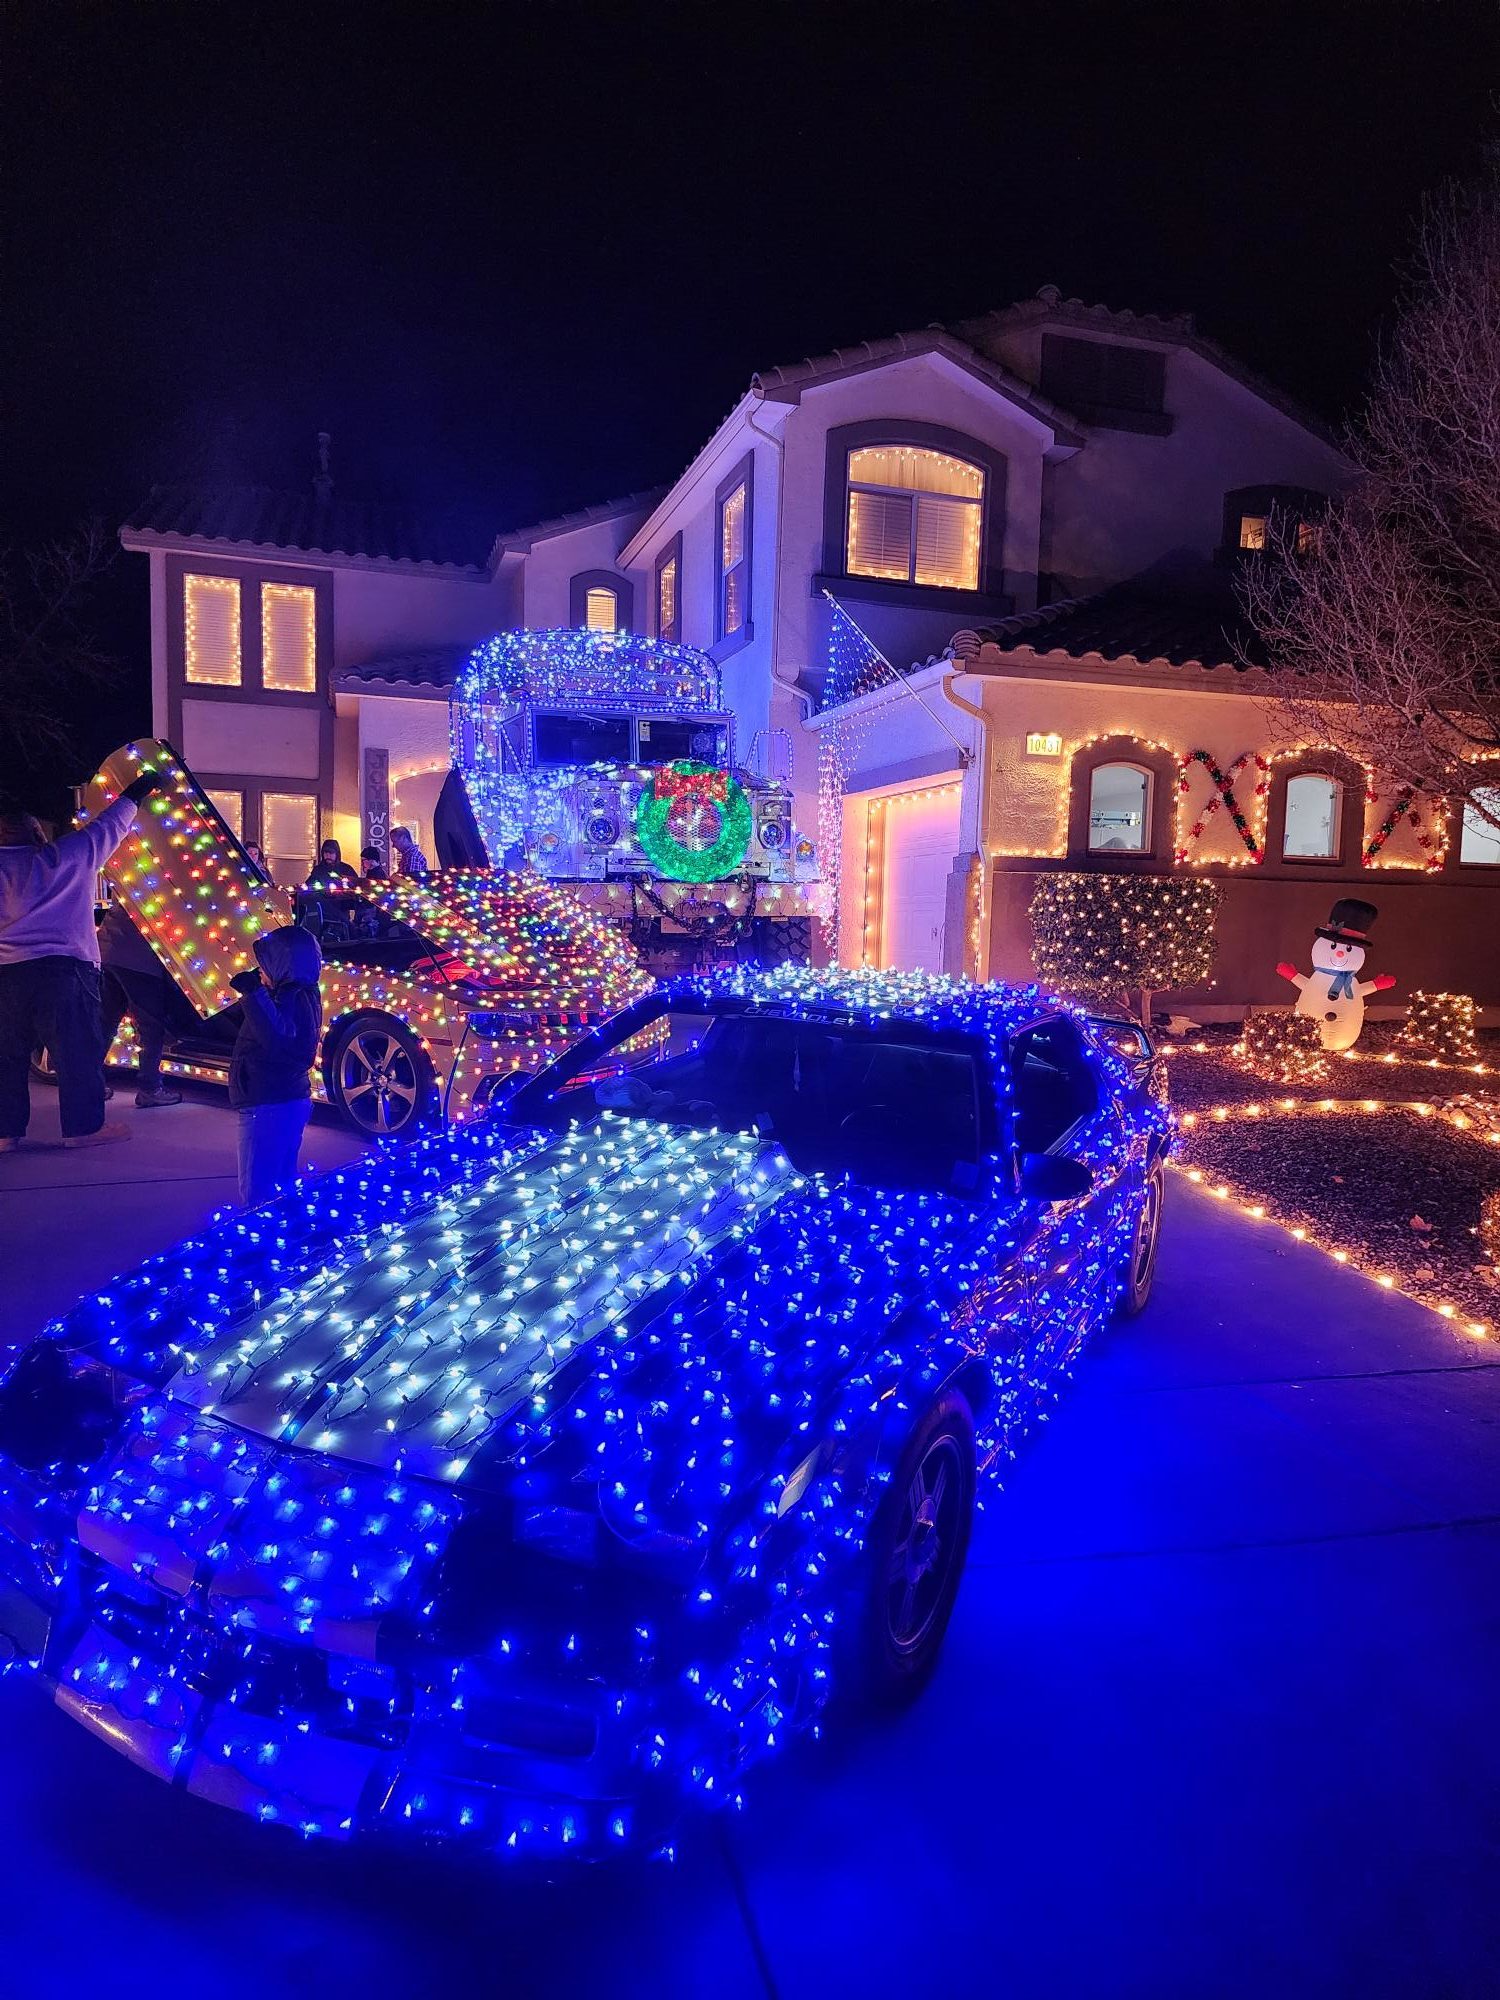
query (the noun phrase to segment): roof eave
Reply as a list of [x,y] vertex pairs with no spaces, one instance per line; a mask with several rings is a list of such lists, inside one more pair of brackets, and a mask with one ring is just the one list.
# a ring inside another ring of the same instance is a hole
[[485,566],[420,559],[370,556],[361,553],[260,542],[251,542],[139,529],[126,525],[119,530],[120,545],[130,552],[196,553],[261,562],[278,562],[294,566],[332,567],[486,583],[491,580],[491,570]]

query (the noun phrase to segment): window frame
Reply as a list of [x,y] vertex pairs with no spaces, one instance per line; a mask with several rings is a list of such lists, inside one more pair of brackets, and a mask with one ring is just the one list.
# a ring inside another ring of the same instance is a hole
[[[1092,764],[1089,770],[1085,820],[1087,851],[1090,857],[1102,855],[1126,857],[1139,857],[1151,853],[1155,800],[1156,775],[1150,767],[1128,758],[1116,757]],[[1094,844],[1093,823],[1095,814],[1092,794],[1098,777],[1104,770],[1124,769],[1136,774],[1143,780],[1142,841],[1137,847],[1111,847],[1106,843]]]
[[[659,550],[652,567],[652,622],[655,637],[666,643],[683,644],[683,536],[680,530]],[[661,624],[661,577],[666,568],[675,562],[675,613],[672,632],[663,632]]]
[[[1132,735],[1121,733],[1100,739],[1075,753],[1068,775],[1068,823],[1067,858],[1069,865],[1096,871],[1160,873],[1177,869],[1172,832],[1179,773],[1176,759],[1170,751],[1158,750]],[[1091,814],[1093,773],[1098,767],[1121,763],[1148,774],[1147,844],[1139,850],[1094,849],[1090,845],[1089,825]]]
[[[246,836],[253,839],[265,856],[267,871],[273,873],[274,856],[266,838],[266,804],[269,799],[305,800],[311,803],[313,815],[313,848],[307,864],[309,870],[319,855],[323,838],[322,829],[325,807],[321,788],[306,784],[298,785],[290,781],[272,780],[259,789],[256,800],[256,834],[250,837],[247,826]],[[298,885],[278,883],[280,887],[291,888]]]
[[[738,649],[754,638],[754,451],[745,454],[716,488],[714,512],[714,636],[716,657]],[[743,554],[737,568],[743,571],[744,586],[741,624],[732,632],[725,629],[725,582],[731,572],[723,567],[723,531],[725,505],[742,486],[745,492]]]
[[[822,570],[810,580],[814,597],[825,588],[856,600],[1002,616],[1015,609],[1008,589],[1003,546],[1007,515],[1008,459],[1004,452],[978,436],[919,420],[892,415],[830,427],[825,444]],[[847,566],[848,460],[853,450],[884,446],[934,450],[968,463],[983,473],[978,580],[975,590],[874,577],[850,571]]]
[[[1272,760],[1263,837],[1264,869],[1284,877],[1318,875],[1330,880],[1348,878],[1364,869],[1364,835],[1367,777],[1357,761],[1329,747],[1314,747],[1279,762]],[[1293,777],[1316,774],[1334,781],[1340,789],[1336,855],[1332,858],[1285,856],[1287,785]]]
[[635,630],[633,585],[628,577],[617,571],[603,568],[592,568],[573,574],[569,580],[569,623],[573,629],[586,630],[587,599],[590,589],[609,589],[616,597],[618,632],[631,632]]
[[[1346,783],[1338,773],[1315,764],[1303,769],[1290,770],[1284,777],[1280,786],[1281,802],[1278,851],[1281,862],[1298,869],[1308,865],[1339,866],[1344,856]],[[1332,830],[1332,849],[1329,853],[1316,855],[1289,853],[1286,846],[1290,787],[1295,781],[1315,778],[1331,786],[1335,796]]]
[[[1451,841],[1455,867],[1465,870],[1476,870],[1487,875],[1500,869],[1500,855],[1494,860],[1478,860],[1465,858],[1463,848],[1470,808],[1470,802],[1466,799],[1459,804],[1457,838]],[[1500,803],[1500,785],[1479,788],[1494,795]],[[1489,836],[1500,844],[1500,829],[1487,829]]]
[[[884,445],[863,444],[850,447],[845,460],[845,503],[844,562],[847,573],[871,581],[885,581],[926,589],[972,591],[977,589],[983,561],[984,496],[987,481],[984,467],[951,453],[937,453],[933,447],[924,445]],[[978,522],[975,538],[975,569],[973,582],[955,584],[930,582],[917,577],[919,501],[927,497],[946,507],[973,509]],[[904,450],[951,458],[978,475],[981,489],[976,496],[925,494],[920,489],[886,486],[853,477],[852,459],[856,452],[881,449]],[[905,577],[882,577],[873,572],[855,570],[852,559],[854,496],[857,492],[905,500],[908,507],[908,571]]]

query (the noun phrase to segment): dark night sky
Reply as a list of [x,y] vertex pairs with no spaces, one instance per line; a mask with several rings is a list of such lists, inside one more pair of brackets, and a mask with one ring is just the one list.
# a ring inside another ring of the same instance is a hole
[[[311,473],[313,432],[330,427],[341,487],[478,513],[494,529],[670,477],[760,366],[1003,303],[1047,283],[1118,306],[1196,310],[1201,328],[1333,417],[1356,398],[1423,187],[1478,165],[1500,87],[1500,12],[1494,4],[1193,0],[1193,4],[799,5],[241,6],[12,0],[4,21],[4,382],[0,522],[14,542],[98,509],[113,521],[155,478],[194,475],[300,485]],[[144,563],[128,560],[115,620],[132,663],[145,658]]]

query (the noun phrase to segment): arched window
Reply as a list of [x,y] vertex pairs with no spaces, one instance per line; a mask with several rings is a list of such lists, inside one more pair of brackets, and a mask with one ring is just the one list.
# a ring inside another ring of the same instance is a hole
[[1142,854],[1149,851],[1151,844],[1151,771],[1129,762],[1106,762],[1094,766],[1089,777],[1088,826],[1088,852]]
[[617,631],[619,623],[617,594],[613,589],[603,586],[592,586],[586,591],[584,624],[588,630],[611,632]]
[[982,467],[943,452],[908,444],[869,444],[847,452],[846,566],[848,573],[944,588],[976,590],[979,582],[985,475]]
[[1322,772],[1304,772],[1289,777],[1286,783],[1282,853],[1283,859],[1333,861],[1339,859],[1342,787],[1338,780]]

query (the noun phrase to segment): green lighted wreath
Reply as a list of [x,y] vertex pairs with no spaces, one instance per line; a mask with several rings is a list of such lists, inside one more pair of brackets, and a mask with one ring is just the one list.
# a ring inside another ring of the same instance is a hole
[[[643,785],[636,806],[636,834],[643,852],[660,877],[694,884],[718,881],[738,869],[746,857],[752,829],[752,808],[742,785],[730,773],[724,773],[725,789],[723,800],[707,798],[695,800],[659,795],[653,781]],[[675,809],[686,807],[702,815],[717,814],[717,832],[701,846],[686,844],[668,824]],[[716,766],[685,758],[664,768],[673,777],[715,776]]]

